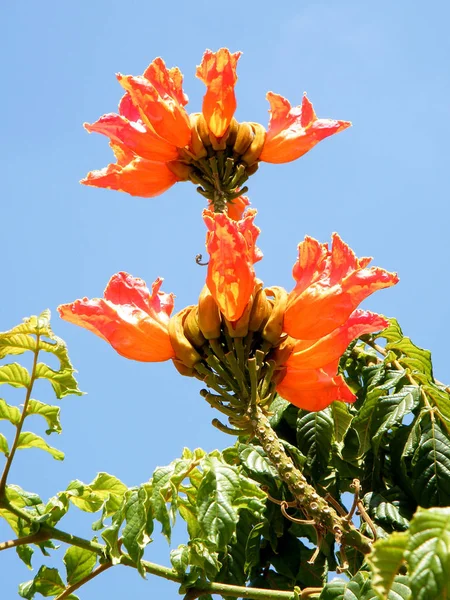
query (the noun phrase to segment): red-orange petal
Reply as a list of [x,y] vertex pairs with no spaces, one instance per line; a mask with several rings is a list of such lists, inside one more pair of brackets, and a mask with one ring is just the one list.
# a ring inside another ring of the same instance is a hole
[[388,325],[387,319],[375,313],[359,309],[355,309],[346,322],[329,334],[317,340],[298,340],[294,347],[293,351],[286,363],[287,368],[300,369],[315,369],[320,368],[340,358],[350,343],[351,342],[362,335],[385,329]]
[[285,399],[300,408],[310,411],[319,411],[327,407],[334,401],[343,401],[349,403],[354,402],[356,398],[347,385],[341,375],[336,375],[338,360],[333,362],[319,369],[300,370],[288,367],[286,374],[282,381],[277,386],[277,392]]
[[301,106],[292,107],[287,99],[280,95],[268,91],[267,98],[270,104],[270,117],[268,130],[263,150],[260,156],[260,160],[271,163],[283,163],[293,161],[305,154],[320,141],[351,126],[351,122],[326,119],[317,119],[312,104],[304,94]]
[[176,100],[181,106],[185,106],[188,102],[188,97],[184,92],[182,87],[183,81],[183,77],[181,72],[177,66],[168,70],[162,58],[158,57],[152,61],[152,62],[146,70],[143,75],[155,88],[163,99],[168,96]]
[[99,120],[92,124],[85,123],[84,126],[89,133],[95,132],[105,135],[110,138],[112,142],[123,144],[134,153],[140,157],[151,161],[164,162],[175,160],[179,157],[177,148],[150,130],[140,121],[134,122],[121,115],[110,113],[102,116]]
[[105,298],[84,299],[57,307],[61,318],[89,330],[108,342],[121,355],[129,359],[146,362],[158,362],[168,360],[174,356],[168,332],[169,317],[173,307],[173,295],[159,291],[163,280],[159,277],[153,284],[151,294],[143,281],[121,271],[112,277],[105,291]]
[[[171,96],[167,93],[160,94],[157,88],[144,76],[124,76],[118,73],[117,78],[122,86],[130,95],[132,102],[139,110],[142,119],[147,126],[153,129],[158,135],[171,144],[181,148],[189,144],[191,137],[189,117],[187,113],[176,97]],[[161,93],[164,88],[160,87]]]
[[210,50],[206,50],[203,56],[201,64],[197,67],[196,76],[206,85],[207,90],[203,100],[202,111],[208,126],[210,130],[215,136],[220,138],[226,131],[230,123],[236,109],[236,100],[234,90],[237,79],[236,68],[238,60],[241,56],[241,52],[232,53],[226,48],[221,48],[216,53]]
[[126,148],[119,145],[111,144],[118,160],[117,164],[111,164],[100,170],[95,170],[88,173],[85,179],[80,182],[85,185],[125,192],[133,196],[148,197],[157,196],[171,187],[178,179],[165,163],[146,160],[132,155]]
[[239,196],[239,197],[227,203],[227,213],[230,219],[237,221],[242,220],[244,213],[250,204],[250,202],[247,196]]
[[315,340],[329,334],[345,322],[361,301],[377,290],[395,285],[398,281],[397,275],[376,267],[366,268],[369,258],[357,259],[352,250],[341,239],[337,234],[333,234],[332,250],[330,252],[326,244],[320,244],[314,239],[307,237],[299,245],[299,258],[293,269],[293,274],[298,284],[289,295],[284,322],[284,331],[296,339]]
[[234,221],[225,213],[215,213],[207,208],[203,212],[203,218],[208,229],[206,241],[206,248],[210,255],[206,283],[222,313],[229,321],[235,321],[241,317],[248,303],[255,286],[255,275],[253,264],[262,258],[262,254],[256,246],[256,240],[260,230],[253,223],[257,211],[249,208],[241,221]]

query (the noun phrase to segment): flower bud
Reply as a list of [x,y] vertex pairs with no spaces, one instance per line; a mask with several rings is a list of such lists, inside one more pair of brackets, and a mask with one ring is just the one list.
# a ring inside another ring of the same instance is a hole
[[273,349],[268,357],[268,360],[272,360],[276,363],[276,367],[279,367],[285,364],[289,357],[292,353],[295,346],[298,341],[293,338],[286,335],[278,347]]
[[188,181],[193,170],[192,166],[180,161],[172,161],[167,163],[167,166],[172,173],[177,177],[179,181]]
[[254,134],[254,138],[250,145],[246,151],[242,156],[242,160],[249,166],[255,163],[258,159],[263,149],[266,135],[266,132],[264,127],[258,123],[250,123],[252,129]]
[[250,123],[245,122],[240,123],[236,139],[233,150],[237,155],[242,155],[247,151],[251,144],[254,138],[253,130]]
[[265,292],[262,288],[262,282],[257,279],[257,287],[254,293],[254,298],[248,324],[249,331],[259,331],[265,324],[270,316],[272,309],[270,302],[267,299]]
[[245,308],[243,313],[240,318],[235,321],[229,321],[228,319],[224,318],[228,333],[232,338],[241,338],[245,337],[248,333],[249,329],[249,319],[252,307],[252,297]]
[[187,338],[184,332],[184,323],[188,313],[190,311],[195,307],[191,306],[188,306],[172,317],[169,322],[169,334],[171,343],[177,359],[179,359],[186,367],[193,367],[197,362],[201,361],[201,356],[195,349]]
[[234,117],[232,119],[228,129],[225,134],[224,137],[226,137],[227,146],[229,146],[233,147],[236,141],[237,136],[239,128],[239,124]]
[[199,328],[198,319],[198,308],[197,306],[188,312],[183,325],[184,333],[189,341],[197,348],[201,348],[205,344],[206,340]]
[[193,153],[196,159],[200,159],[207,156],[207,151],[197,129],[197,123],[201,113],[195,113],[190,115],[191,131],[191,142],[190,146]]
[[204,337],[208,340],[212,339],[216,339],[220,337],[222,320],[220,310],[206,284],[203,288],[198,301],[198,311],[197,316],[199,328]]
[[176,358],[175,357],[172,361],[175,367],[180,374],[184,376],[194,377],[195,370],[191,367],[186,366],[182,361]]
[[265,292],[267,296],[274,297],[274,305],[270,316],[262,332],[262,338],[270,342],[275,346],[280,342],[280,337],[283,330],[283,322],[287,301],[288,295],[285,289],[277,286],[266,288]]

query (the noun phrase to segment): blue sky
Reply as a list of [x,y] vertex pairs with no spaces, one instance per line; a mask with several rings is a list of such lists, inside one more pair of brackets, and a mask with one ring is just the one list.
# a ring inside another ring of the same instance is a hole
[[[436,376],[447,382],[447,338],[450,333],[448,202],[449,189],[450,79],[448,73],[450,8],[444,0],[429,3],[340,1],[230,2],[151,2],[142,0],[82,2],[6,1],[1,6],[3,71],[1,164],[2,168],[2,262],[0,330],[7,330],[26,316],[51,307],[55,332],[66,340],[85,396],[62,400],[63,435],[49,441],[67,453],[63,464],[36,450],[19,453],[9,480],[48,498],[76,478],[90,482],[98,471],[108,471],[132,486],[148,479],[157,465],[164,465],[179,456],[183,447],[224,448],[234,441],[211,427],[212,411],[198,395],[198,382],[178,376],[171,364],[138,364],[121,358],[96,336],[57,319],[56,305],[84,296],[100,296],[111,274],[123,269],[151,283],[158,275],[165,278],[163,290],[175,292],[177,310],[196,301],[207,271],[194,263],[195,254],[204,251],[203,199],[191,184],[179,184],[157,199],[138,199],[119,193],[80,186],[77,182],[91,169],[104,167],[112,158],[106,139],[83,131],[82,124],[115,110],[122,93],[114,73],[140,74],[156,55],[182,70],[191,113],[200,110],[204,86],[193,74],[205,48],[240,50],[237,119],[267,123],[266,91],[279,92],[297,105],[306,90],[319,116],[353,121],[353,128],[325,141],[300,160],[286,165],[263,165],[250,182],[250,200],[258,208],[259,244],[265,255],[256,270],[266,284],[292,288],[291,271],[298,243],[306,233],[326,242],[335,230],[362,256],[374,255],[374,264],[400,273],[400,284],[369,298],[363,306],[399,319],[405,333],[433,352]],[[116,568],[87,585],[79,595],[85,600],[107,597],[177,597],[176,585],[152,577],[145,583],[133,570]],[[17,584],[32,576],[12,552],[0,553],[1,590],[5,598],[16,597]],[[81,535],[90,535],[88,518],[73,509],[61,526]],[[157,532],[146,556],[153,561],[169,565],[169,549]],[[34,396],[53,403],[51,393],[41,384]],[[19,403],[23,398],[4,387],[2,397]],[[0,522],[0,540],[10,537],[7,527]],[[1,431],[12,433],[2,421]]]

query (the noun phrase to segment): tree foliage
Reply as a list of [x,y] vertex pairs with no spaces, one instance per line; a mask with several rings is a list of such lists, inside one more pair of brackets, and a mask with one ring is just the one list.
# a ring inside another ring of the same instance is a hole
[[[293,462],[319,494],[374,542],[369,556],[350,546],[339,545],[330,533],[320,531],[304,519],[274,465],[256,439],[242,435],[232,447],[207,453],[201,449],[186,450],[167,466],[157,468],[146,482],[130,488],[109,473],[99,473],[90,484],[76,480],[47,500],[8,481],[9,468],[17,450],[39,449],[62,461],[63,453],[34,432],[24,430],[29,415],[39,415],[45,422],[47,436],[61,433],[60,408],[32,398],[34,381],[42,378],[50,384],[57,399],[80,394],[65,343],[52,333],[48,310],[0,335],[0,384],[5,384],[5,399],[0,398],[0,419],[13,425],[15,436],[0,435],[0,447],[5,465],[0,483],[0,515],[10,526],[14,540],[0,544],[0,550],[15,548],[18,556],[30,569],[35,566],[34,550],[38,547],[44,555],[59,552],[64,566],[58,569],[41,564],[32,580],[19,585],[19,596],[30,600],[36,597],[77,598],[73,592],[106,569],[119,564],[135,567],[140,576],[159,575],[177,582],[186,597],[209,599],[213,593],[226,598],[241,597],[245,587],[255,588],[244,597],[267,598],[317,597],[324,600],[419,599],[450,599],[450,397],[448,388],[434,380],[430,353],[418,347],[403,334],[395,319],[381,334],[366,336],[349,346],[339,368],[358,398],[354,405],[336,402],[324,410],[312,413],[298,409],[277,396],[270,409],[270,424]],[[170,550],[170,567],[155,565],[145,560],[145,549],[160,531],[170,545],[172,529],[177,518],[185,522],[186,543]],[[93,514],[92,539],[84,539],[60,529],[69,509]],[[25,400],[21,406],[8,403],[8,386],[24,389]],[[15,360],[26,352],[32,354],[32,366],[27,368]],[[59,368],[51,368],[42,356],[55,355]],[[54,541],[64,544],[57,550]]]

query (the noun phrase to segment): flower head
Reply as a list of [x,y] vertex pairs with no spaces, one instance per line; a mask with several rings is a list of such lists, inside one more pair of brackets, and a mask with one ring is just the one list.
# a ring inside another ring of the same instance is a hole
[[349,246],[342,241],[338,234],[333,234],[331,251],[326,244],[321,244],[315,239],[307,237],[299,245],[299,257],[293,269],[293,275],[297,283],[294,289],[289,295],[284,324],[285,330],[289,335],[298,339],[316,339],[328,334],[346,322],[350,315],[361,302],[376,290],[392,286],[399,281],[397,275],[376,267],[366,268],[371,259],[366,257],[358,259]]
[[185,107],[188,99],[182,88],[183,76],[178,68],[167,68],[162,58],[156,58],[140,76],[118,74],[117,78],[126,92],[119,104],[118,114],[108,113],[92,124],[85,124],[87,131],[100,133],[109,137],[118,162],[104,169],[90,172],[81,182],[88,185],[113,189],[144,197],[151,197],[162,193],[178,181],[190,180],[198,185],[197,190],[213,204],[216,211],[223,212],[225,206],[247,190],[242,184],[257,170],[261,161],[278,163],[291,161],[303,155],[321,140],[350,126],[349,122],[317,118],[309,100],[304,96],[301,106],[292,108],[288,100],[270,91],[267,96],[270,103],[270,119],[268,131],[260,124],[251,122],[238,123],[233,116],[236,110],[235,86],[237,79],[237,63],[242,53],[222,48],[215,52],[207,49],[195,74],[207,85],[201,113],[188,114]]
[[240,318],[246,307],[255,285],[255,275],[253,264],[262,258],[262,253],[256,246],[256,240],[260,231],[254,224],[256,210],[248,209],[241,220],[235,220],[225,213],[216,213],[206,208],[203,212],[203,218],[208,229],[206,241],[206,247],[210,255],[206,284],[225,318],[233,322]]
[[120,355],[133,360],[148,362],[165,361],[175,356],[168,333],[169,320],[174,304],[174,296],[160,291],[163,279],[159,278],[153,283],[151,293],[147,288],[145,282],[126,273],[120,272],[111,278],[104,292],[104,298],[95,298],[91,300],[85,298],[58,307],[59,315],[65,320],[85,328],[107,341]]
[[210,50],[206,50],[202,59],[201,65],[197,67],[196,75],[207,87],[207,91],[204,97],[202,111],[208,127],[211,132],[218,138],[223,136],[230,124],[236,108],[236,101],[234,89],[237,80],[236,69],[237,63],[242,53],[240,52],[232,53],[226,48],[221,48],[216,54]]
[[301,408],[311,411],[321,410],[335,400],[341,400],[352,403],[356,398],[346,384],[342,376],[337,374],[339,359],[346,349],[350,342],[364,334],[382,330],[387,327],[388,321],[382,316],[364,310],[355,310],[350,316],[345,323],[326,336],[313,340],[297,340],[289,357],[284,364],[285,374],[277,388],[278,393],[293,404]]

